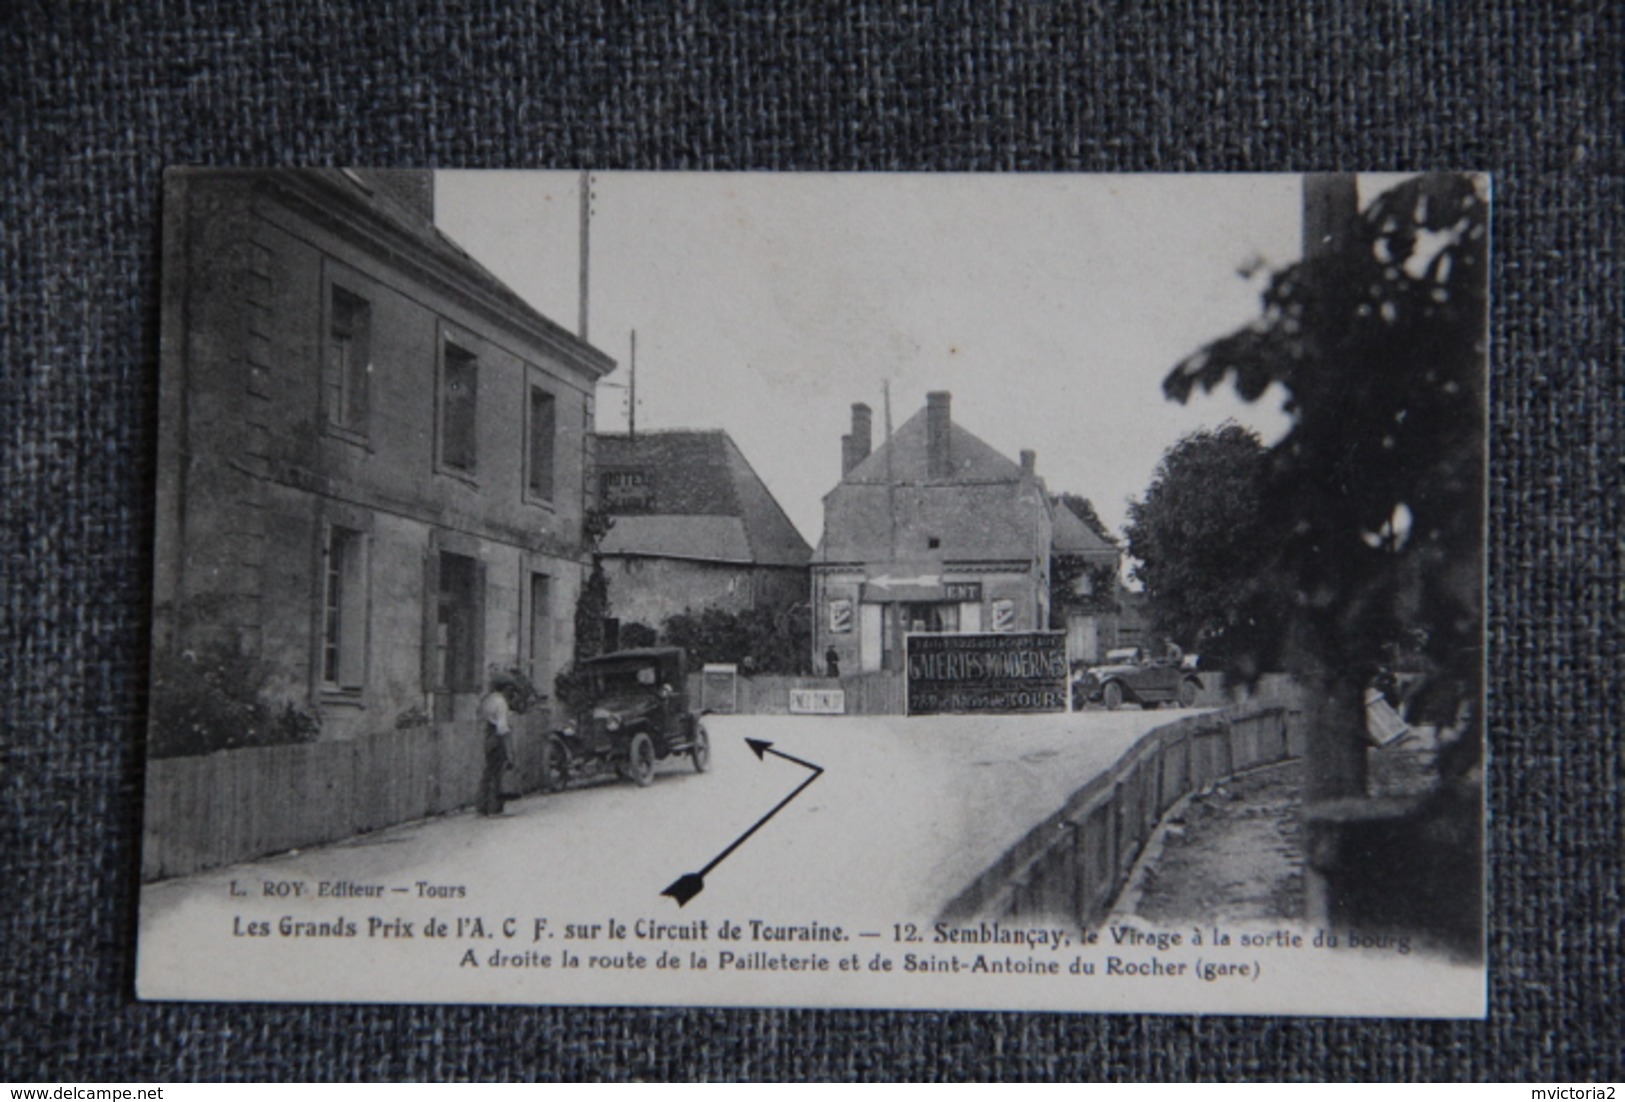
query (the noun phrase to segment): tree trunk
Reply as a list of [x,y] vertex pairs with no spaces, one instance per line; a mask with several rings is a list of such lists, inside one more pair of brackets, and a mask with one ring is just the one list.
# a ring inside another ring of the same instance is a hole
[[1306,921],[1328,928],[1336,921],[1336,904],[1325,875],[1340,861],[1340,823],[1317,817],[1316,810],[1330,801],[1365,797],[1367,777],[1366,746],[1364,731],[1364,686],[1355,679],[1333,676],[1322,677],[1313,691],[1316,706],[1305,747],[1304,786],[1302,808]]

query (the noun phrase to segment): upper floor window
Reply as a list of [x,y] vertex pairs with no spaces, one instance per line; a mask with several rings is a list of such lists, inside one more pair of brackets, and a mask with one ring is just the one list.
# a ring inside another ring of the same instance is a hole
[[530,389],[528,413],[527,489],[531,496],[549,501],[554,499],[555,472],[556,402],[554,396],[535,386]]
[[327,389],[327,417],[330,424],[357,432],[366,431],[368,416],[371,367],[371,305],[367,300],[337,286],[332,286],[329,314]]
[[443,466],[456,471],[471,473],[475,470],[477,457],[477,425],[478,361],[472,353],[447,341],[443,349],[440,412],[440,461]]

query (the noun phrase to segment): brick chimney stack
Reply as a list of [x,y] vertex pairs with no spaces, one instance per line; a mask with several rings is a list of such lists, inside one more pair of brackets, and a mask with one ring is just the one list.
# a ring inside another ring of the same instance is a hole
[[1036,451],[1028,449],[1020,451],[1020,464],[1023,477],[1030,479],[1035,477],[1036,465]]
[[434,223],[435,214],[434,171],[423,169],[386,169],[370,168],[352,170],[376,190],[387,193],[397,202],[426,222]]
[[872,412],[869,406],[863,403],[854,403],[851,408],[852,424],[851,432],[842,437],[842,471],[843,477],[851,472],[868,457],[872,448]]
[[950,478],[953,471],[951,451],[951,394],[945,390],[927,393],[927,477],[934,480]]
[[1302,247],[1304,258],[1336,254],[1346,245],[1359,216],[1357,182],[1354,174],[1310,173],[1303,177]]

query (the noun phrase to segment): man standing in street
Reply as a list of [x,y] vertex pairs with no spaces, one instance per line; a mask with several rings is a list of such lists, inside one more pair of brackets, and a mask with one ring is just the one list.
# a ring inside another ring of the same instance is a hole
[[514,686],[511,676],[505,673],[492,674],[488,691],[478,705],[478,723],[484,737],[484,766],[476,806],[480,816],[502,815],[505,803],[502,791],[502,778],[505,770],[516,766],[512,732],[511,716],[514,709],[509,695]]

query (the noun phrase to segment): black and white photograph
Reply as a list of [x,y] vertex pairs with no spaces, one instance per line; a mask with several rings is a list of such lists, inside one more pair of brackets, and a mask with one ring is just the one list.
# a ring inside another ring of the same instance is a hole
[[192,168],[165,175],[151,660],[136,987],[143,1000],[833,1007],[1479,1018],[1485,1014],[1485,564],[1490,178],[1476,174],[1074,175],[663,173]]

